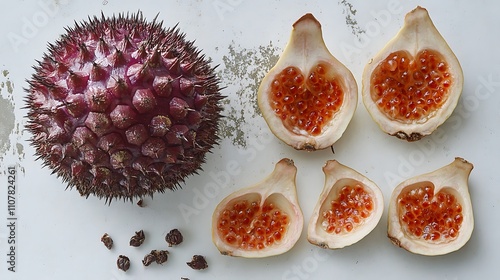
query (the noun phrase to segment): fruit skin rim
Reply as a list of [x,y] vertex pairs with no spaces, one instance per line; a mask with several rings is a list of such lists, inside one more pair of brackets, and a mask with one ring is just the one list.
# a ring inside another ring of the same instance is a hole
[[[444,255],[458,250],[466,244],[472,235],[474,224],[473,209],[470,197],[468,183],[468,179],[473,168],[473,164],[460,157],[456,157],[453,162],[449,164],[431,172],[413,177],[402,182],[393,190],[389,204],[388,217],[388,227],[387,236],[393,244],[410,252],[417,254],[429,256]],[[455,196],[460,202],[462,206],[463,219],[462,224],[466,227],[460,227],[458,238],[446,243],[429,243],[424,240],[413,238],[405,235],[399,220],[397,201],[398,196],[408,187],[424,181],[428,181],[434,183],[434,192],[436,193],[444,188],[453,189],[460,197]]]
[[[268,126],[274,135],[287,144],[298,150],[304,150],[311,151],[324,149],[330,147],[342,136],[354,114],[357,106],[358,96],[358,90],[357,83],[351,71],[331,54],[324,43],[321,26],[318,20],[311,14],[306,14],[294,23],[290,38],[284,50],[275,66],[266,74],[259,87],[257,97],[258,105]],[[323,126],[323,132],[317,136],[308,135],[305,131],[299,134],[289,131],[283,124],[280,118],[276,116],[270,105],[269,94],[271,84],[274,77],[284,69],[290,66],[298,67],[303,72],[308,71],[319,62],[330,65],[343,87],[344,95],[344,101],[341,107],[329,123]],[[308,58],[314,55],[315,59],[311,62]]]
[[[362,78],[362,97],[364,105],[381,130],[390,135],[410,142],[419,140],[423,137],[429,135],[450,117],[457,105],[462,92],[464,79],[462,69],[459,61],[443,37],[436,28],[431,19],[426,9],[419,6],[406,15],[403,26],[396,35],[387,43],[385,47],[376,54],[365,67]],[[422,49],[431,49],[440,53],[446,60],[453,77],[453,83],[449,90],[450,92],[448,98],[442,106],[428,118],[422,120],[418,122],[408,123],[403,123],[389,118],[381,112],[371,98],[370,92],[371,74],[378,64],[373,62],[381,61],[385,59],[390,53],[401,50],[405,50],[414,56]],[[420,30],[424,30],[430,34],[425,36],[418,36]],[[436,43],[441,50],[436,50]]]
[[[377,226],[380,221],[384,211],[384,200],[382,191],[376,184],[365,176],[351,168],[344,165],[335,160],[328,160],[323,168],[325,176],[325,184],[314,210],[308,226],[308,241],[312,244],[327,249],[339,249],[356,243],[365,237]],[[332,191],[334,187],[338,187],[337,182],[344,179],[347,179],[355,181],[361,184],[373,197],[374,208],[371,215],[363,224],[359,226],[353,231],[347,234],[337,235],[327,233],[317,224],[320,217],[321,209]]]

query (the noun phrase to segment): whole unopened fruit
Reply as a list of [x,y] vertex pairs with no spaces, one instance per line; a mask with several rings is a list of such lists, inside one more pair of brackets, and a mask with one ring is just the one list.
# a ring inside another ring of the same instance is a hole
[[444,122],[451,115],[457,104],[462,91],[463,83],[463,74],[459,61],[445,40],[434,25],[426,9],[418,7],[406,15],[403,27],[399,32],[367,65],[364,70],[362,95],[365,106],[373,118],[384,132],[408,141],[416,141],[431,133]]
[[388,229],[388,236],[394,244],[416,254],[427,255],[443,255],[457,250],[464,246],[470,238],[474,227],[473,211],[468,186],[468,181],[473,165],[465,160],[457,157],[452,163],[430,173],[417,176],[400,183],[393,191],[389,206]]
[[177,28],[165,29],[158,21],[147,22],[140,13],[110,17],[95,17],[66,29],[67,33],[49,47],[48,51],[39,62],[27,88],[28,128],[33,134],[31,141],[39,158],[71,187],[75,187],[83,196],[95,195],[110,201],[114,198],[132,199],[175,188],[189,175],[195,173],[204,161],[205,155],[217,141],[218,121],[221,109],[220,102],[219,81],[208,61],[201,53]]
[[384,208],[383,194],[379,188],[375,183],[351,168],[341,164],[335,160],[328,160],[323,169],[325,176],[325,184],[314,210],[308,226],[308,241],[313,244],[324,248],[333,249],[337,249],[354,244],[370,233],[376,226],[381,218]]
[[258,92],[258,105],[265,119],[273,134],[287,144],[298,150],[314,150],[323,149],[333,145],[344,133],[356,109],[358,92],[357,84],[351,72],[328,51],[323,39],[321,25],[312,14],[306,14],[294,23],[289,41],[283,53],[277,63],[267,74],[261,83]]
[[253,258],[266,257],[281,254],[291,249],[300,237],[303,226],[303,215],[298,203],[295,180],[297,170],[292,160],[286,158],[279,161],[270,175],[260,183],[239,190],[225,197],[215,208],[212,219],[212,234],[213,242],[222,254],[226,255]]

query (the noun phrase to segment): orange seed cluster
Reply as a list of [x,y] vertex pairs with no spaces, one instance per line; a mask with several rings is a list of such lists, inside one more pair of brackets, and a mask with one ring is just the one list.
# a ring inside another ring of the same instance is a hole
[[321,134],[323,126],[332,119],[335,114],[340,108],[343,102],[343,91],[338,79],[328,76],[329,66],[321,62],[312,68],[306,79],[299,68],[291,66],[286,68],[277,74],[271,85],[271,106],[277,116],[279,116],[288,130],[292,131],[299,130],[303,130],[312,135],[317,135]]
[[400,196],[398,201],[400,214],[400,220],[405,227],[406,231],[421,239],[432,241],[439,241],[457,238],[460,227],[463,221],[462,207],[453,194],[441,191],[434,195],[434,186],[427,186],[414,189]]
[[358,184],[354,186],[345,185],[340,191],[338,198],[335,200],[331,201],[331,208],[328,210],[322,213],[323,220],[322,225],[325,230],[329,233],[339,234],[352,231],[357,225],[361,224],[364,220],[370,216],[374,208],[372,197],[361,185]]
[[427,117],[440,108],[447,98],[449,93],[449,89],[453,81],[446,62],[442,55],[438,52],[430,49],[426,49],[419,52],[414,60],[407,51],[399,51],[392,53],[376,67],[371,76],[371,97],[376,103],[380,111],[390,118],[406,123]]
[[259,201],[255,201],[241,200],[230,206],[225,209],[220,216],[218,222],[218,231],[220,235],[224,237],[225,242],[236,247],[247,250],[260,250],[281,241],[285,234],[289,221],[288,215],[282,211],[272,203],[266,203],[261,207]]

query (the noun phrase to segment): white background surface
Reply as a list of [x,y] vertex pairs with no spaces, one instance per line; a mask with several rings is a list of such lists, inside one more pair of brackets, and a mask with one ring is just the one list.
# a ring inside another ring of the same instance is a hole
[[[390,5],[385,1],[260,1],[238,0],[178,1],[67,1],[41,0],[37,1],[3,1],[1,5],[0,30],[0,57],[2,110],[12,110],[15,115],[15,129],[1,132],[0,181],[0,279],[179,279],[185,277],[197,279],[498,279],[500,195],[498,180],[500,101],[500,57],[498,53],[499,1],[392,1]],[[226,98],[225,107],[228,118],[223,121],[222,142],[209,156],[203,172],[186,180],[183,190],[156,195],[145,200],[146,207],[140,209],[135,203],[113,202],[110,206],[95,198],[84,199],[74,190],[65,190],[65,186],[35,159],[27,141],[30,135],[24,131],[23,88],[33,71],[31,67],[46,49],[46,43],[56,40],[65,27],[93,15],[134,12],[140,9],[149,20],[157,16],[168,28],[179,22],[179,28],[218,65]],[[307,12],[312,12],[322,24],[326,43],[331,52],[350,68],[361,87],[361,76],[364,65],[401,27],[405,14],[419,5],[427,8],[434,22],[461,62],[465,77],[463,96],[453,116],[431,136],[416,143],[407,143],[382,133],[369,116],[360,100],[356,113],[344,136],[335,145],[335,155],[328,149],[311,153],[296,151],[274,138],[255,108],[255,91],[260,80],[284,48],[294,21]],[[475,164],[469,181],[476,224],[472,238],[460,251],[439,257],[427,257],[414,255],[392,245],[386,236],[387,208],[381,221],[371,234],[355,245],[336,251],[327,251],[309,244],[306,239],[306,227],[297,245],[285,255],[262,259],[246,259],[221,256],[212,243],[210,225],[212,212],[218,202],[233,191],[261,180],[271,171],[277,161],[284,157],[293,158],[298,168],[297,183],[300,203],[307,223],[323,185],[322,166],[327,159],[335,159],[357,170],[377,183],[384,193],[386,207],[392,190],[400,180],[428,172],[451,162],[455,156],[461,156]],[[17,165],[19,173],[17,191],[17,245],[16,273],[7,271],[7,197],[5,173],[8,165]],[[143,267],[140,261],[151,249],[165,248],[164,236],[171,228],[179,228],[185,235],[184,243],[170,250],[170,258],[166,264]],[[205,255],[210,266],[206,271],[193,271],[185,263],[194,254]],[[139,249],[128,246],[129,238],[139,229],[146,230],[146,241]],[[118,254],[128,255],[133,264],[126,274],[115,267]],[[100,236],[107,231],[116,242],[111,252],[100,243]],[[228,162],[238,167],[235,172],[229,173]],[[192,209],[192,214],[183,216],[181,209]],[[13,35],[23,40],[12,43]]]

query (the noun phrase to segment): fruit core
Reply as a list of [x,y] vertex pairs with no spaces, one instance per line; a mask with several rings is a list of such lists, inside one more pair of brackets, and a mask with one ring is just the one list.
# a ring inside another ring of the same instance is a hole
[[344,97],[340,81],[329,73],[331,69],[329,65],[322,63],[317,63],[311,70],[306,78],[299,68],[292,66],[286,68],[276,75],[271,84],[271,96],[270,100],[271,106],[277,116],[281,118],[286,128],[295,133],[302,134],[305,130],[306,134],[315,135],[321,134],[325,124],[329,122],[342,105]]
[[332,234],[338,234],[351,232],[354,229],[370,216],[374,209],[373,200],[371,195],[359,183],[353,186],[347,185],[342,188],[337,199],[331,201],[331,207],[322,213],[323,220],[322,222],[322,226],[325,231]]
[[289,216],[272,202],[266,202],[261,206],[259,201],[240,200],[229,206],[224,209],[219,217],[217,224],[217,229],[219,234],[227,244],[245,250],[260,250],[278,243],[283,239],[290,221]]
[[426,185],[421,187],[413,189],[405,194],[400,195],[398,199],[399,215],[399,219],[406,233],[412,235],[417,238],[429,241],[440,242],[455,239],[458,235],[463,221],[462,206],[453,194],[442,190],[435,195],[433,185]]
[[441,54],[435,50],[426,49],[419,51],[414,59],[407,51],[397,51],[392,53],[375,68],[371,77],[371,98],[377,105],[380,111],[390,118],[405,123],[410,123],[414,121],[428,118],[440,108],[448,98],[449,90],[453,81],[447,62]]

